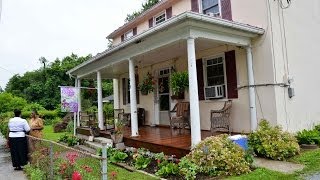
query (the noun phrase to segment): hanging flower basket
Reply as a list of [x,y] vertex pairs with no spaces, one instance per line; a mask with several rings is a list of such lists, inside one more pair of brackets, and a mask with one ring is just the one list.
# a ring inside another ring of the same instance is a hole
[[185,97],[185,93],[184,92],[180,92],[176,95],[173,95],[172,94],[171,99],[175,100],[184,99]]
[[170,86],[172,90],[173,94],[171,97],[173,99],[184,99],[184,92],[189,86],[188,72],[184,71],[180,72],[175,72],[171,74],[170,79]]
[[148,95],[151,91],[152,93],[154,89],[154,85],[155,83],[153,79],[153,78],[149,72],[146,77],[143,80],[141,84],[140,83],[138,87],[141,92],[142,95]]

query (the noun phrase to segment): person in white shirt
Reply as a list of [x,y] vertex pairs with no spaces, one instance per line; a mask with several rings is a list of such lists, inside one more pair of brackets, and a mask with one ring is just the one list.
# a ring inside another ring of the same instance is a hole
[[10,119],[8,124],[9,130],[9,141],[11,156],[13,166],[15,170],[22,170],[21,166],[27,165],[28,161],[28,145],[26,135],[30,130],[30,128],[26,120],[21,118],[21,111],[17,109],[14,112],[15,117]]

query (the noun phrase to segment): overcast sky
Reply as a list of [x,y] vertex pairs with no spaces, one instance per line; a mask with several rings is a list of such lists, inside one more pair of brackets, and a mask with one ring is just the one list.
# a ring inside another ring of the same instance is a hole
[[108,42],[105,37],[110,33],[123,24],[127,14],[140,8],[143,0],[2,0],[2,10],[0,22],[0,86],[4,89],[6,84],[11,76],[17,73],[21,74],[39,68],[41,65],[38,60],[42,56],[51,62],[57,57],[62,58],[73,53],[83,56],[89,54],[93,55],[106,49]]

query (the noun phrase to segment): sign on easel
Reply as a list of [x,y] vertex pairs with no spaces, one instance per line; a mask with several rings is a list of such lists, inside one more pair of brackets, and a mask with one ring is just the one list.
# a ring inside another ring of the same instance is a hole
[[63,86],[61,86],[61,111],[64,112],[78,112],[78,100],[79,88]]

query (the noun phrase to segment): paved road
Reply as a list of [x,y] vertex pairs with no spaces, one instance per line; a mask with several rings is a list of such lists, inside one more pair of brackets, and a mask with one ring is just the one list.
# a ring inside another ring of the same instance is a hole
[[27,179],[24,174],[23,171],[14,171],[13,167],[12,166],[10,154],[9,150],[5,148],[6,143],[5,138],[4,140],[1,134],[0,135],[0,180],[25,180]]

